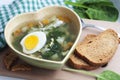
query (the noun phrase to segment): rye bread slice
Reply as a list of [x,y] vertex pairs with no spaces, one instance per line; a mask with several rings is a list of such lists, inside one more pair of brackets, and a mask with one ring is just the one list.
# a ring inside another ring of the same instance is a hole
[[92,66],[88,64],[88,63],[81,59],[76,55],[75,54],[71,54],[70,59],[69,57],[68,63],[72,68],[79,69],[89,70],[93,70],[99,67],[97,66]]
[[76,48],[76,53],[78,56],[89,64],[93,66],[101,66],[109,62],[110,60],[113,56],[114,55],[119,43],[118,39],[119,39],[117,34],[114,30],[110,29],[109,29],[105,31],[100,33],[101,34],[99,34],[94,38],[89,41],[88,41],[83,44],[79,43]]
[[[68,63],[72,68],[79,69],[89,70],[93,70],[99,67],[100,66],[92,66],[90,65],[86,62],[80,58],[76,55],[75,54],[74,52],[72,55],[71,53],[70,59],[69,57]],[[80,44],[84,44],[89,41],[93,38],[97,36],[93,34],[88,34]]]
[[89,42],[90,41],[92,41],[90,40],[94,38],[98,35],[92,34],[87,34],[87,35],[83,40],[83,41],[78,44],[84,44],[85,42],[85,44]]

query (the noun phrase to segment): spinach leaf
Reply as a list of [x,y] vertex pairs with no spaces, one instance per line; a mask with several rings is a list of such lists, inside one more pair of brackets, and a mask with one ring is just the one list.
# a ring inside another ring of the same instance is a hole
[[72,5],[75,12],[82,18],[92,19],[99,20],[112,21],[116,21],[118,17],[118,13],[119,14],[117,9],[114,7],[113,3],[109,0],[76,0],[76,2],[71,2],[70,0],[66,0],[65,3],[65,4]]
[[[88,8],[88,10],[86,10],[86,12],[90,19],[103,20],[103,19],[107,21],[115,21],[117,19],[118,15],[113,15],[117,13],[114,11],[114,8],[112,12],[109,8],[107,9],[100,10],[98,9],[94,9]],[[109,11],[109,12],[108,13],[108,11]],[[110,13],[111,13],[111,14],[110,15]]]
[[93,4],[100,3],[110,3],[111,5],[110,0],[76,0],[78,3],[83,4],[92,4],[95,3]]
[[120,80],[120,75],[112,71],[108,70],[107,70],[105,71],[104,71],[98,75],[98,76],[97,80]]
[[89,8],[77,2],[72,2],[68,0],[65,0],[65,4],[72,5],[73,7],[75,6],[78,7],[87,8]]
[[89,18],[89,17],[86,13],[86,11],[85,13],[86,9],[77,7],[74,7],[74,11],[82,18]]
[[120,80],[120,74],[117,73],[110,70],[106,70],[99,74],[96,74],[88,71],[82,70],[78,70],[65,67],[65,68],[62,69],[64,70],[74,72],[81,73],[87,75],[92,76],[96,78],[96,80]]

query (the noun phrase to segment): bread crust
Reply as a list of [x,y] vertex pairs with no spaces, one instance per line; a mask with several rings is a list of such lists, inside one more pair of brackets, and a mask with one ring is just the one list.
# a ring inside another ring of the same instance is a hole
[[93,70],[98,68],[98,66],[92,66],[87,63],[74,54],[73,53],[70,57],[69,61],[68,59],[68,64],[73,68],[78,69],[91,70]]
[[109,29],[101,33],[96,37],[91,39],[92,40],[89,40],[84,43],[79,43],[76,48],[75,52],[76,54],[77,55],[82,59],[89,64],[93,66],[100,66],[104,65],[110,61],[110,60],[113,56],[114,55],[119,43],[118,39],[119,40],[117,33],[113,30],[111,29]]

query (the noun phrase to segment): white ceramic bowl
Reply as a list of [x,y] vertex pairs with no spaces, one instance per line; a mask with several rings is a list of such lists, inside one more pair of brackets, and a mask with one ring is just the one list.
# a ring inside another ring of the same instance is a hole
[[[56,69],[61,69],[62,67],[68,59],[70,55],[74,50],[80,37],[82,31],[82,27],[80,19],[78,15],[72,10],[66,7],[60,6],[47,6],[49,7],[45,7],[35,12],[24,13],[22,14],[17,15],[9,21],[5,28],[5,32],[4,33],[6,41],[9,47],[23,60],[30,64],[35,66],[44,68],[58,70]],[[37,20],[41,20],[45,17],[48,16],[52,16],[54,15],[63,15],[67,17],[72,21],[75,26],[73,26],[73,30],[75,30],[77,37],[73,45],[68,53],[65,58],[61,61],[53,61],[44,59],[40,59],[26,55],[27,54],[22,53],[14,48],[12,44],[12,33],[15,29],[19,28],[17,26],[23,23],[32,21]]]

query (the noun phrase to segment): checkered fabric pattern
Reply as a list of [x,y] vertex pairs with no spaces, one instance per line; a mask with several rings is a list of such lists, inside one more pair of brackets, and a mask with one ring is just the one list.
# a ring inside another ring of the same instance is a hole
[[[4,28],[8,21],[13,17],[18,14],[26,12],[31,12],[39,9],[46,6],[52,5],[56,5],[67,6],[64,4],[64,0],[17,0],[13,1],[11,4],[7,5],[3,5],[1,8],[0,6],[0,49],[1,49],[6,46],[6,43],[4,37]],[[68,7],[70,7],[69,5]]]

